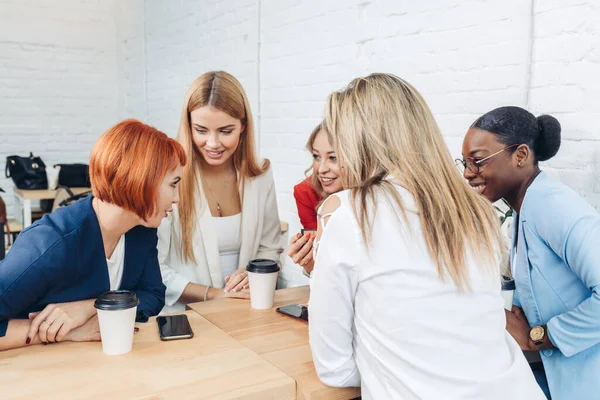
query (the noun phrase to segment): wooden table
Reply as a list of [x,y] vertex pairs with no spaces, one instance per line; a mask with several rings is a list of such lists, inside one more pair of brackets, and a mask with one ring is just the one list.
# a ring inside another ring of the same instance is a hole
[[103,354],[100,343],[74,343],[68,342],[17,349],[0,353],[0,398],[5,399],[68,399],[241,399],[268,400],[295,399],[295,382],[284,373],[248,349],[193,311],[186,311],[195,335],[193,339],[163,342],[159,338],[157,325],[153,317],[147,324],[136,324],[141,329],[134,337],[133,349],[129,354],[118,356],[107,356]]
[[[55,199],[57,190],[27,190],[19,189],[15,187],[14,192],[17,201],[23,203],[23,228],[29,227],[32,223],[32,219],[31,200],[48,200]],[[90,188],[70,188],[74,194],[79,194],[92,189]]]
[[316,374],[309,344],[308,327],[306,323],[281,314],[275,311],[275,307],[296,303],[307,303],[309,296],[309,286],[303,286],[295,288],[283,289],[276,292],[274,309],[264,310],[255,310],[250,307],[249,301],[236,299],[223,299],[189,304],[190,308],[199,313],[209,321],[255,352],[294,379],[297,385],[297,398],[302,400],[317,399],[352,399],[360,396],[360,388],[334,388],[325,386],[318,378]]

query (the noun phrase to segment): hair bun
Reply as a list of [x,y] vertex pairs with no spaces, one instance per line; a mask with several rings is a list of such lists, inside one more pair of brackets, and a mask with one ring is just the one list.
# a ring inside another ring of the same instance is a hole
[[561,142],[561,125],[557,119],[549,115],[542,115],[536,118],[539,126],[539,135],[536,141],[534,150],[536,154],[536,158],[540,161],[545,161],[553,157],[559,150]]

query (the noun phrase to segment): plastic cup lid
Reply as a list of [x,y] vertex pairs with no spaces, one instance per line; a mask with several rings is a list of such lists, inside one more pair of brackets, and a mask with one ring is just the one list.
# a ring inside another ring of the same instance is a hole
[[502,290],[515,290],[515,282],[511,277],[505,276],[503,274],[502,278],[501,285]]
[[281,269],[276,262],[272,260],[268,259],[256,259],[250,261],[245,269],[249,272],[256,273],[272,273],[277,272]]
[[122,310],[129,309],[135,307],[140,303],[135,293],[130,291],[124,290],[116,290],[114,291],[109,291],[104,293],[97,298],[94,304],[95,308],[101,310]]

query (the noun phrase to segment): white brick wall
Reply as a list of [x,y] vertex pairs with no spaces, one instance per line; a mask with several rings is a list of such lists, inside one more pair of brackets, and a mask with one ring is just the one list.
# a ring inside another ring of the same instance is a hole
[[[12,194],[12,180],[3,178],[6,156],[15,154],[25,156],[31,151],[40,156],[48,166],[58,163],[83,162],[87,164],[91,147],[99,135],[124,116],[145,117],[145,76],[138,74],[145,71],[143,56],[143,1],[129,0],[124,4],[110,0],[95,0],[91,1],[65,0],[50,2],[39,0],[8,0],[0,2],[0,170],[0,187],[7,191],[4,197],[8,204],[9,215],[15,216],[17,212]],[[133,39],[127,46],[121,36]]]
[[[558,156],[546,164],[551,172],[600,208],[600,89],[599,3],[594,0],[554,0],[418,1],[374,0],[214,0],[208,1],[112,0],[45,2],[38,0],[8,0],[0,3],[0,168],[7,154],[26,154],[30,149],[42,155],[48,164],[60,161],[85,161],[94,139],[116,120],[129,116],[142,118],[174,137],[186,89],[194,78],[209,70],[224,69],[238,77],[246,89],[260,129],[260,153],[273,161],[281,217],[289,222],[291,234],[300,230],[291,187],[302,179],[302,172],[311,162],[303,147],[311,129],[320,119],[326,96],[357,76],[376,71],[392,72],[406,78],[422,92],[435,113],[453,154],[459,156],[462,137],[474,118],[497,106],[511,104],[525,107],[536,113],[552,113],[563,125],[563,146]],[[282,275],[292,283],[304,282],[298,268],[288,263]],[[0,186],[11,186],[0,178]]]
[[585,1],[565,0],[545,0],[536,2],[534,18],[532,70],[531,83],[529,94],[529,108],[535,113],[549,113],[557,117],[562,125],[563,139],[561,149],[555,158],[548,161],[548,167],[552,168],[559,179],[573,188],[600,210],[600,10],[600,2],[592,0]]
[[186,1],[175,3],[159,0],[147,0],[145,17],[146,35],[147,103],[147,121],[172,136],[176,136],[185,94],[192,81],[205,72],[212,70],[227,70],[239,79],[247,92],[255,118],[258,118],[258,9],[256,0],[216,1]]
[[145,121],[147,112],[146,107],[146,49],[144,16],[145,10],[144,0],[128,0],[122,1],[116,0],[116,24],[117,30],[116,34],[117,50],[116,57],[117,61],[118,87],[118,109],[119,115],[118,120],[129,118],[134,118]]
[[[502,105],[518,105],[539,113],[553,113],[563,124],[563,146],[559,155],[545,166],[555,175],[574,188],[600,209],[600,107],[597,100],[600,96],[600,44],[598,40],[599,4],[593,0],[551,1],[524,1],[520,0],[455,2],[443,0],[421,2],[375,1],[263,1],[261,9],[261,154],[274,161],[281,215],[290,222],[291,233],[300,229],[292,192],[293,185],[301,179],[303,170],[310,164],[310,156],[302,149],[311,130],[319,120],[327,94],[349,82],[354,77],[377,71],[391,72],[407,79],[419,89],[430,105],[454,155],[459,156],[463,136],[469,126],[480,114]],[[285,277],[293,283],[302,282],[297,269],[288,259]]]

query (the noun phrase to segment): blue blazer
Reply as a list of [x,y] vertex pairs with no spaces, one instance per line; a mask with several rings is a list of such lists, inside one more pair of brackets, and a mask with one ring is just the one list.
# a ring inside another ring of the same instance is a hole
[[517,253],[516,265],[512,265],[516,283],[516,304],[522,307],[531,327],[547,323],[549,339],[557,348],[540,351],[553,400],[598,398],[600,392],[600,214],[570,188],[549,178],[545,173],[541,172],[527,190],[520,210],[519,223],[514,225],[513,244],[513,261],[515,245]]
[[[108,270],[99,223],[92,206],[92,195],[74,204],[57,210],[30,226],[21,233],[0,265],[0,337],[5,335],[9,319],[27,318],[28,313],[42,310],[45,306],[52,303],[69,302],[95,298],[110,288]],[[140,302],[137,309],[137,321],[144,322],[151,316],[158,314],[164,305],[165,291],[157,258],[157,230],[138,226],[125,233],[125,258],[120,289],[135,291]]]

